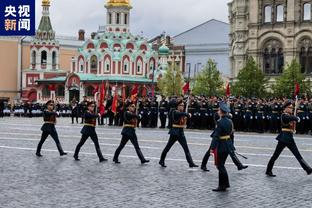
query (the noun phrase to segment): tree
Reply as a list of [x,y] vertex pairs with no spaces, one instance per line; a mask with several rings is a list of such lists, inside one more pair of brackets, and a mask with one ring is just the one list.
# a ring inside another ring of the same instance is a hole
[[276,83],[273,87],[274,94],[277,96],[290,97],[294,94],[295,88],[296,83],[298,83],[300,87],[300,94],[311,94],[311,84],[309,80],[305,81],[305,77],[303,73],[301,73],[301,67],[299,63],[294,59],[291,63],[292,64],[288,64],[286,68],[284,70],[282,75],[276,79]]
[[251,97],[262,97],[266,94],[265,87],[268,81],[263,72],[260,70],[255,61],[251,56],[247,61],[246,66],[241,70],[240,71],[237,77],[237,81],[235,82],[233,86],[233,90],[234,94],[238,96]]
[[175,66],[176,67],[168,67],[165,74],[164,75],[159,81],[157,85],[163,95],[168,96],[182,95],[182,89],[184,82],[183,76],[181,71],[180,71],[179,67]]
[[223,90],[224,91],[223,87],[224,83],[222,80],[221,75],[217,68],[217,65],[213,60],[209,59],[203,70],[199,73],[195,79],[193,93],[196,95],[214,96],[218,96],[221,95],[221,91]]

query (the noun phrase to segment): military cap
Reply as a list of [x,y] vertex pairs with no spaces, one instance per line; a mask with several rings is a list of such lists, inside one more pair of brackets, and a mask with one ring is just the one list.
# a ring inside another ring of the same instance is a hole
[[221,102],[219,105],[221,111],[227,113],[231,112],[230,111],[230,108],[228,107],[226,103]]

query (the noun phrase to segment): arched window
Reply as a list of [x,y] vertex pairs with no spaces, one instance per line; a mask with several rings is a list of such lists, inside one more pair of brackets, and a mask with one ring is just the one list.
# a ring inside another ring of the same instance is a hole
[[83,59],[79,59],[79,72],[82,73],[84,72],[84,63]]
[[41,54],[41,65],[46,66],[47,62],[47,52],[46,51],[42,51]]
[[92,86],[88,86],[85,90],[85,96],[89,97],[93,96],[93,94],[94,88]]
[[32,62],[32,67],[35,68],[36,64],[36,51],[33,51],[32,54],[32,59],[31,64]]
[[130,68],[130,64],[128,59],[126,59],[124,60],[123,73],[129,73]]
[[272,21],[272,8],[269,4],[268,6],[265,6],[264,9],[264,23],[271,23]]
[[56,92],[55,92],[57,97],[64,97],[65,95],[65,90],[64,86],[58,86],[56,90]]
[[110,71],[110,61],[108,57],[107,57],[104,62],[104,71],[105,73],[109,73]]
[[48,98],[50,97],[51,93],[48,86],[44,86],[42,90],[42,96]]
[[281,74],[284,66],[284,57],[282,45],[279,41],[275,40],[271,40],[265,43],[263,50],[263,67],[264,73],[269,74]]
[[91,72],[94,71],[96,72],[98,67],[98,63],[97,56],[93,55],[90,60],[91,64]]
[[142,74],[143,70],[143,64],[141,59],[140,58],[137,62],[137,74]]
[[311,3],[305,3],[303,6],[303,20],[306,21],[311,20]]
[[116,24],[120,24],[120,13],[117,13],[116,16]]
[[56,57],[56,53],[54,50],[52,53],[52,65],[53,69],[56,69],[57,62]]
[[276,22],[283,22],[284,20],[284,6],[282,5],[278,5],[276,8]]
[[301,71],[302,73],[311,74],[312,72],[312,40],[310,39],[304,39],[299,43],[300,51],[299,56],[301,67]]

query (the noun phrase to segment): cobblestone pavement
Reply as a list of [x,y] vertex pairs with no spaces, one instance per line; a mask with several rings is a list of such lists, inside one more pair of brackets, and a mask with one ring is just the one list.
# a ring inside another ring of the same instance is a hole
[[[265,134],[254,134],[236,133],[235,143],[238,151],[250,159],[242,161],[250,166],[247,170],[238,171],[229,158],[227,166],[230,179],[231,187],[226,193],[215,193],[210,190],[217,186],[217,171],[213,164],[213,157],[208,166],[211,172],[203,172],[199,169],[189,169],[181,146],[177,142],[167,156],[166,162],[168,166],[165,170],[158,165],[159,156],[169,137],[167,130],[151,129],[138,129],[137,133],[143,154],[152,161],[146,165],[141,165],[130,142],[120,155],[121,164],[113,164],[112,155],[120,141],[121,128],[104,126],[97,128],[102,151],[109,161],[104,163],[98,163],[93,143],[89,139],[81,150],[80,162],[74,161],[72,156],[74,149],[80,138],[81,124],[71,124],[69,118],[59,119],[56,127],[63,147],[70,154],[65,157],[59,157],[54,141],[50,137],[43,146],[43,158],[37,158],[34,153],[40,138],[42,118],[5,118],[0,120],[0,206],[5,208],[34,207],[72,208],[89,207],[129,207],[133,208],[150,207],[160,207],[164,208],[177,207],[254,207],[312,207],[312,176],[307,176],[291,153],[287,149],[279,158],[273,171],[277,174],[276,178],[265,177],[265,167],[276,145],[275,135]],[[200,164],[202,158],[210,143],[210,131],[185,131],[192,156],[196,163]],[[312,138],[308,136],[296,136],[296,141],[303,156],[308,163],[312,165]]]

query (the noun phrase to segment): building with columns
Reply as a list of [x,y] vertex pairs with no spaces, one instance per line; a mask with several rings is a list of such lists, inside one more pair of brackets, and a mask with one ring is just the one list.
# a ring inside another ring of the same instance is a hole
[[280,75],[283,71],[283,68],[295,58],[300,63],[302,67],[301,71],[307,75],[311,75],[312,69],[312,0],[233,0],[228,4],[229,8],[230,34],[230,48],[231,75],[233,78],[237,76],[239,72],[245,65],[247,58],[250,56],[254,57],[256,61],[265,74],[272,77]]

